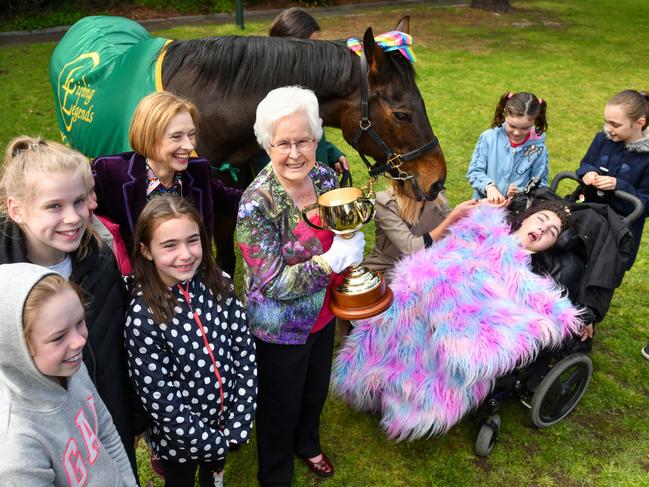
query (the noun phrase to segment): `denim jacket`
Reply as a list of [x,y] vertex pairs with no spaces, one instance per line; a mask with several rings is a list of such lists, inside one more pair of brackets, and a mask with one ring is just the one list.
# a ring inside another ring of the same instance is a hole
[[486,186],[491,183],[495,183],[502,195],[506,197],[509,184],[515,184],[520,192],[533,176],[540,176],[540,186],[548,186],[548,155],[545,143],[545,134],[537,136],[533,128],[529,139],[520,146],[513,148],[505,131],[505,126],[485,130],[480,136],[475,148],[467,173],[467,177],[474,190],[472,197],[478,199],[486,197]]
[[[274,174],[270,163],[257,176],[243,194],[239,208],[237,226],[237,238],[244,262],[244,293],[247,303],[249,322],[253,335],[262,341],[281,344],[304,344],[323,306],[326,290],[331,274],[331,268],[320,255],[325,251],[316,231],[303,221],[301,213]],[[338,186],[334,171],[317,162],[309,174],[318,196]]]

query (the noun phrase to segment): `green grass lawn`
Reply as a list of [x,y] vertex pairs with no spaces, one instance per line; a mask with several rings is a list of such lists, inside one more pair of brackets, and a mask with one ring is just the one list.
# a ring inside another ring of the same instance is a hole
[[[362,36],[365,26],[372,25],[376,34],[392,29],[401,15],[410,13],[414,47],[419,59],[416,68],[431,122],[448,161],[447,191],[452,204],[466,199],[472,195],[464,174],[479,134],[489,126],[498,97],[505,91],[530,91],[548,101],[548,144],[551,174],[575,168],[602,122],[603,105],[612,94],[624,88],[649,89],[649,69],[645,43],[649,30],[649,4],[644,0],[512,1],[517,10],[512,15],[497,15],[465,8],[386,7],[344,17],[318,16],[326,38]],[[525,407],[515,402],[504,410],[500,441],[489,459],[478,459],[471,451],[479,423],[479,415],[469,415],[446,436],[408,443],[389,442],[378,427],[379,417],[358,413],[333,397],[326,404],[322,425],[322,445],[336,466],[335,478],[323,482],[311,476],[304,465],[296,461],[295,485],[365,486],[474,485],[649,486],[649,364],[638,352],[649,339],[649,244],[646,236],[637,261],[617,292],[606,319],[597,327],[593,380],[587,394],[571,417],[551,428],[540,431],[532,426]],[[55,43],[16,47],[0,48],[0,144],[4,147],[12,137],[24,133],[58,137],[47,64]],[[254,485],[257,460],[253,444],[228,457],[226,480],[230,486]],[[236,33],[235,28],[226,26],[191,26],[156,33],[164,37],[183,38]],[[351,157],[356,182],[362,183],[367,177],[359,157]],[[336,130],[328,129],[328,138],[351,155],[351,150]],[[140,448],[143,481],[152,478],[144,448]],[[270,25],[250,23],[245,33],[264,34]],[[369,249],[373,240],[373,227],[365,228]]]

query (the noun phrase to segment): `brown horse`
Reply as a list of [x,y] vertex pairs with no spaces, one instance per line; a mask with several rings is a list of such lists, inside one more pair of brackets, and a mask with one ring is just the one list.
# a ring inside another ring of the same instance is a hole
[[[318,98],[324,125],[341,128],[345,139],[362,154],[371,157],[393,177],[405,176],[400,185],[404,193],[417,200],[434,199],[443,187],[446,171],[444,156],[438,144],[430,144],[435,138],[426,114],[424,102],[415,83],[415,73],[411,64],[399,51],[385,52],[375,43],[372,30],[368,27],[362,39],[367,62],[367,75],[369,118],[372,127],[389,150],[385,150],[367,132],[360,132],[354,141],[361,119],[361,58],[347,47],[344,41],[325,41],[262,37],[246,37],[230,36],[173,42],[167,48],[162,67],[162,78],[165,89],[191,99],[197,106],[201,115],[197,152],[216,164],[226,160],[241,170],[239,185],[246,186],[253,176],[246,163],[259,149],[253,133],[256,106],[271,89],[288,85],[299,85],[312,89]],[[232,248],[232,223],[216,222],[223,230],[215,235],[223,264],[235,256],[227,250]],[[405,161],[397,161],[398,169],[388,166],[389,153],[406,154],[423,146],[430,149]],[[394,30],[409,31],[409,17],[403,17]],[[235,185],[228,175],[223,175],[227,185]]]
[[[167,49],[162,68],[163,84],[165,89],[189,98],[197,104],[202,118],[199,134],[198,152],[216,164],[226,160],[240,167],[259,149],[252,130],[257,103],[272,89],[288,85],[299,85],[312,89],[318,98],[324,125],[341,128],[345,139],[351,143],[361,118],[360,58],[341,41],[318,41],[282,38],[226,36],[185,41],[174,41]],[[372,29],[368,27],[363,39],[369,70],[369,109],[372,125],[389,147],[401,155],[424,145],[434,138],[421,95],[415,84],[415,75],[411,64],[398,52],[384,52],[374,41]],[[445,160],[438,145],[432,150],[404,164],[401,168],[416,179],[417,185],[404,185],[404,191],[416,199],[434,199],[443,185],[445,177]],[[382,163],[388,158],[370,137],[364,134],[358,142],[359,151]],[[409,31],[409,18],[404,16],[394,30]],[[251,181],[243,176],[243,186]]]

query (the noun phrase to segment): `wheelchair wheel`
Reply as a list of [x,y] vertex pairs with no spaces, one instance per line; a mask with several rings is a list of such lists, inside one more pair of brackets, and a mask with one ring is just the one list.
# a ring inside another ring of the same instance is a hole
[[483,423],[477,436],[474,448],[476,456],[487,457],[492,451],[497,441],[501,423],[501,419],[499,415],[495,414],[488,417]]
[[557,362],[544,378],[534,393],[531,402],[531,419],[535,426],[542,428],[552,426],[572,412],[587,389],[592,375],[592,361],[588,356],[580,353],[574,353]]

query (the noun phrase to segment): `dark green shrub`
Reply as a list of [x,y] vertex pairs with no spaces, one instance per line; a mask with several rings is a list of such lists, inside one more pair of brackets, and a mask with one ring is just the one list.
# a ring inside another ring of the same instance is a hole
[[171,9],[184,13],[200,13],[205,14],[215,12],[231,11],[233,7],[233,0],[134,0],[135,4],[163,11]]

